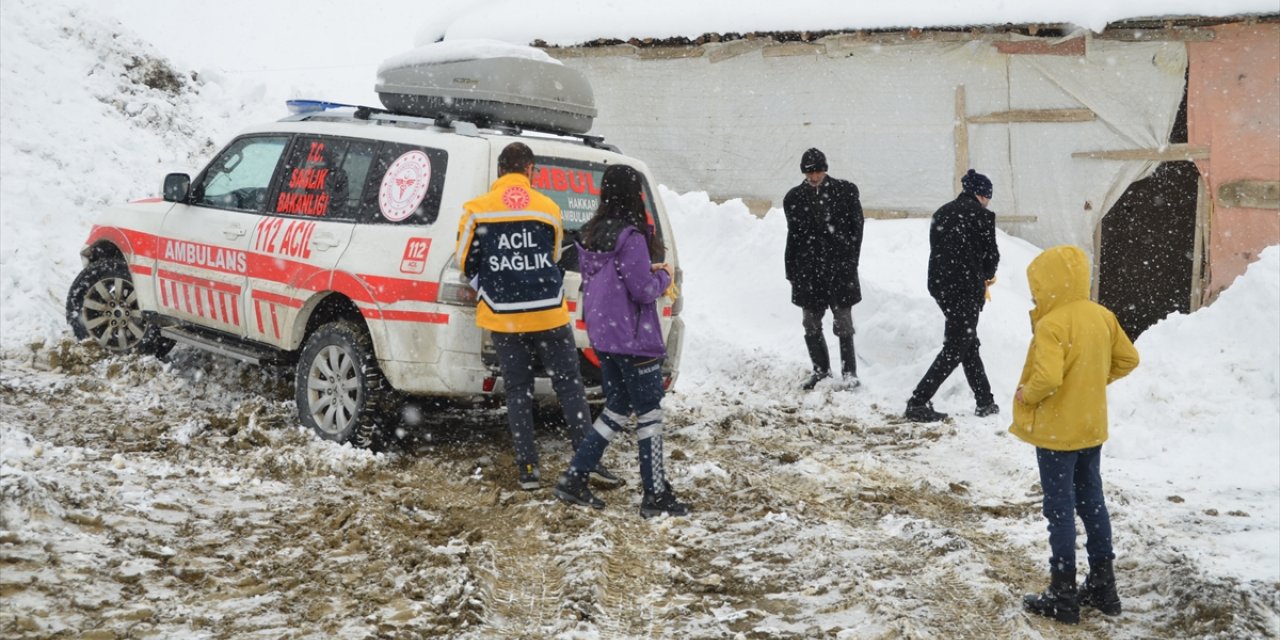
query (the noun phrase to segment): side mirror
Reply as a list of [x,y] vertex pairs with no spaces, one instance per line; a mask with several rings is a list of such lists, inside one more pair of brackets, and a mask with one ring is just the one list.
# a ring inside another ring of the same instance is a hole
[[190,175],[183,173],[170,173],[165,176],[163,187],[163,200],[170,202],[182,202],[186,200],[190,189]]

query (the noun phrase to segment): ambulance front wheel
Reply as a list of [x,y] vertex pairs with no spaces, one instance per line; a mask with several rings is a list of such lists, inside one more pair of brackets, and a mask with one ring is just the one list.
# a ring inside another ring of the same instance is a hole
[[301,422],[327,440],[364,447],[378,447],[387,411],[386,406],[393,394],[378,364],[369,335],[363,326],[349,321],[336,321],[322,326],[308,337],[299,357],[295,381],[297,406]]
[[142,315],[136,290],[127,264],[118,260],[110,259],[92,263],[85,267],[75,279],[68,293],[66,304],[66,316],[76,338],[80,340],[91,338],[106,351],[115,354],[138,353],[162,357],[173,348],[174,342],[160,335],[160,328],[150,322]]

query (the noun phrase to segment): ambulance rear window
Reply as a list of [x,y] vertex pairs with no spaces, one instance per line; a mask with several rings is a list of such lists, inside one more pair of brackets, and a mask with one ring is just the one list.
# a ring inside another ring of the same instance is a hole
[[[544,156],[536,156],[535,161],[536,167],[532,182],[533,187],[556,202],[561,209],[563,227],[566,233],[578,231],[594,214],[599,202],[599,190],[602,175],[608,164]],[[648,217],[657,237],[662,237],[662,231],[654,205],[654,195],[648,182],[644,179],[643,188]]]
[[[578,257],[574,245],[578,238],[579,231],[595,213],[599,202],[601,179],[608,164],[546,156],[535,156],[535,169],[531,186],[556,202],[561,210],[564,240],[560,267],[570,271],[578,271]],[[655,206],[655,196],[647,180],[642,174],[642,186],[647,216],[656,238],[663,239],[663,230]]]

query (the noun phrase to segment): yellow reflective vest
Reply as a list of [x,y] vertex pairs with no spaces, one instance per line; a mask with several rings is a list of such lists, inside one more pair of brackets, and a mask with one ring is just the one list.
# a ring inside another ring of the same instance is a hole
[[476,322],[479,327],[502,333],[518,333],[548,330],[569,324],[570,319],[564,294],[562,272],[557,264],[563,235],[560,209],[551,199],[533,189],[528,178],[524,174],[508,173],[496,180],[488,193],[466,203],[460,223],[456,251],[464,273],[475,285],[478,295]]
[[1106,386],[1131,372],[1139,364],[1139,355],[1112,312],[1089,299],[1090,267],[1087,256],[1077,246],[1058,246],[1046,250],[1027,267],[1027,277],[1036,307],[1031,312],[1033,335],[1019,383],[1023,402],[1014,401],[1013,423],[1009,431],[1024,441],[1041,448],[1062,451],[1073,451],[1101,445],[1108,437]]

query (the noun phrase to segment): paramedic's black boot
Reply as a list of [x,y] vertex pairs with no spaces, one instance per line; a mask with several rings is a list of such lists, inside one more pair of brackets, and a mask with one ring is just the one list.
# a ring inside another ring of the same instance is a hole
[[839,336],[839,347],[842,369],[842,378],[849,387],[856,387],[860,385],[857,374],[856,359],[856,354],[854,344],[854,336]]
[[1024,596],[1024,608],[1032,613],[1051,618],[1066,624],[1078,624],[1080,619],[1080,605],[1075,581],[1076,575],[1074,566],[1060,568],[1056,563],[1051,568],[1051,585],[1042,594],[1031,594]]
[[813,373],[802,386],[802,390],[811,390],[822,380],[830,377],[830,360],[825,339],[822,334],[805,335],[805,341],[813,366]]
[[590,472],[589,477],[590,482],[602,488],[616,488],[624,485],[625,481],[605,467],[603,463],[599,463],[596,468]]
[[1081,605],[1093,608],[1108,616],[1119,615],[1122,611],[1122,606],[1117,591],[1112,560],[1096,561],[1089,560],[1090,571],[1080,591],[1079,598]]
[[558,499],[566,503],[600,509],[605,508],[605,503],[593,495],[588,487],[587,475],[566,471],[559,478],[553,490],[553,495]]

